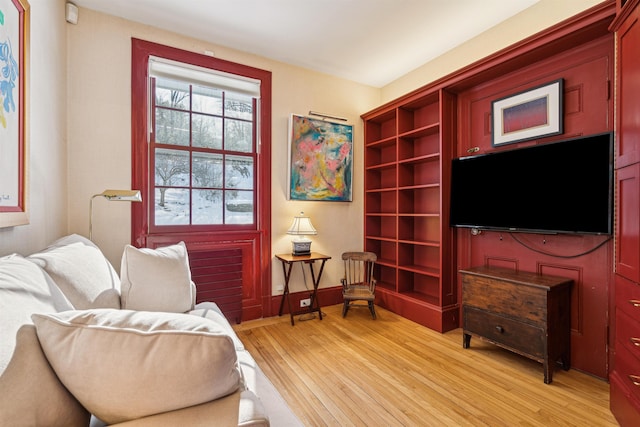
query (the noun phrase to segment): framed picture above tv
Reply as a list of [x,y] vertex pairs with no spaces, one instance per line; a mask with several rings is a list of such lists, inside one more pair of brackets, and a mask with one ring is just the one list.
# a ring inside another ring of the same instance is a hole
[[496,146],[520,142],[563,133],[563,80],[559,79],[541,86],[520,93],[496,100],[492,102],[492,145]]

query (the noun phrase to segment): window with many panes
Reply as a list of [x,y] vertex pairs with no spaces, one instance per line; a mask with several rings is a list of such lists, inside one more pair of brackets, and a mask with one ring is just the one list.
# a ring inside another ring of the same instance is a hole
[[234,81],[233,77],[217,74],[208,74],[190,67],[151,61],[150,144],[150,180],[153,187],[154,207],[151,211],[151,227],[207,226],[217,228],[252,228],[256,222],[256,207],[257,127],[257,97],[251,90],[259,91],[259,86],[244,80]]

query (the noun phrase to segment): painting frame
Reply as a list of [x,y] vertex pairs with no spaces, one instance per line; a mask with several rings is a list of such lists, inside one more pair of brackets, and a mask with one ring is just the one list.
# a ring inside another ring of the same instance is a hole
[[556,135],[563,133],[563,89],[564,83],[563,79],[558,79],[519,93],[492,101],[491,109],[492,123],[491,129],[492,143],[494,147]]
[[319,118],[291,113],[289,120],[288,145],[288,183],[287,200],[316,201],[347,202],[353,201],[353,125],[325,118]]
[[29,45],[30,35],[30,6],[27,0],[0,0],[0,147],[0,227],[10,227],[29,224],[28,199],[28,128],[27,124],[28,110]]

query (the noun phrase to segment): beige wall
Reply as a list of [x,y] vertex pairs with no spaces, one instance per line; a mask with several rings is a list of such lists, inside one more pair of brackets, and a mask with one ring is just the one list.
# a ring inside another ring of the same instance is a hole
[[556,24],[604,1],[600,0],[540,0],[539,2],[508,20],[496,26],[449,52],[427,63],[393,82],[382,89],[382,102],[385,103],[447,75]]
[[[88,201],[92,195],[108,188],[129,188],[131,184],[130,100],[131,36],[196,52],[213,51],[216,57],[272,71],[272,250],[274,254],[290,251],[290,239],[285,233],[294,215],[303,209],[310,216],[319,233],[314,239],[313,249],[337,258],[343,250],[357,250],[362,248],[363,187],[362,126],[359,114],[380,104],[380,90],[177,35],[173,33],[81,8],[78,25],[68,27],[69,177],[69,231],[88,235]],[[354,201],[350,203],[294,202],[286,200],[287,178],[287,134],[288,118],[291,113],[307,114],[310,110],[324,112],[347,118],[355,127]],[[130,206],[126,203],[110,203],[98,198],[94,203],[93,238],[118,270],[123,246],[130,241]],[[323,286],[338,285],[342,267],[338,261],[327,263]],[[281,267],[274,262],[272,271],[274,292],[283,282]],[[293,290],[302,290],[301,274],[296,270],[292,282],[297,284]]]
[[29,150],[28,162],[29,180],[30,223],[27,225],[0,229],[0,256],[15,252],[26,255],[44,246],[67,232],[66,121],[66,26],[64,18],[64,0],[29,0],[31,13],[30,54],[30,65],[28,101],[28,118],[27,127]]

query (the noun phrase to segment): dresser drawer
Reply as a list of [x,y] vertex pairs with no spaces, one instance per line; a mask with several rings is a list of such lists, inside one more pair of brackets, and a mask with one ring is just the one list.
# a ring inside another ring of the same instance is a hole
[[544,340],[545,334],[544,329],[507,317],[475,308],[465,306],[463,309],[463,322],[464,332],[481,336],[495,343],[509,348],[538,360],[543,360],[545,351]]
[[640,319],[640,285],[629,281],[616,275],[616,291],[615,289],[616,297],[616,308],[625,312],[633,318]]
[[537,322],[545,322],[547,317],[547,291],[536,287],[523,285],[517,286],[507,281],[485,277],[465,275],[463,279],[463,286],[462,301],[466,305],[488,310],[495,313],[517,317]]
[[625,346],[621,348],[616,348],[616,355],[615,370],[622,381],[623,387],[628,390],[630,395],[634,397],[635,400],[640,400],[640,358],[636,357],[629,352]]
[[631,392],[628,387],[629,382],[628,378],[622,378],[618,372],[613,371],[610,376],[610,407],[621,427],[622,426],[636,426],[638,423],[638,414],[640,414],[640,399],[633,398]]
[[640,321],[631,317],[624,311],[616,309],[616,347],[624,347],[633,355],[638,358],[640,358]]

